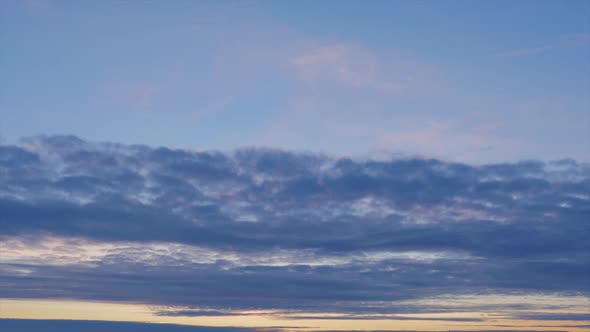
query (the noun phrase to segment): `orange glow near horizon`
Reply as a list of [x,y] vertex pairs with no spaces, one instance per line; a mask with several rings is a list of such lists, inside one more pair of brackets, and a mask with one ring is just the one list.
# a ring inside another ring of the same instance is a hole
[[[79,320],[95,320],[150,323],[164,323],[186,325],[195,325],[221,327],[259,327],[284,326],[286,332],[290,326],[299,331],[312,330],[415,330],[419,331],[474,330],[492,327],[496,330],[504,330],[533,329],[541,331],[555,330],[557,328],[566,328],[570,331],[585,331],[585,329],[574,325],[590,324],[590,321],[552,321],[516,320],[501,314],[496,315],[480,312],[465,312],[430,314],[399,314],[395,316],[408,318],[412,317],[433,319],[464,318],[485,318],[484,322],[471,321],[417,320],[377,319],[345,319],[336,319],[342,315],[330,314],[302,314],[287,316],[280,316],[268,311],[244,311],[242,316],[210,316],[188,317],[156,316],[151,308],[142,304],[96,302],[67,300],[13,299],[1,299],[0,304],[0,318],[25,319],[56,319]],[[583,309],[571,311],[544,311],[548,313],[584,313]],[[333,315],[335,319],[311,319],[315,315]],[[296,319],[298,316],[305,316],[305,319]]]

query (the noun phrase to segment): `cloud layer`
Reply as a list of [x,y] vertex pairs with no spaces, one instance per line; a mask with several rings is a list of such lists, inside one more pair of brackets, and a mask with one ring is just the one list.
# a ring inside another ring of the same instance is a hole
[[478,294],[547,294],[588,296],[590,271],[590,229],[586,220],[590,214],[590,166],[569,159],[546,163],[535,161],[475,166],[430,159],[355,160],[316,154],[262,149],[246,149],[225,153],[89,142],[70,136],[24,138],[18,145],[0,145],[0,231],[3,256],[0,262],[0,290],[8,298],[66,298],[144,303],[156,306],[161,315],[210,316],[230,314],[232,310],[280,310],[285,314],[301,311],[346,313],[352,315],[445,311],[458,309],[415,304],[411,301],[443,296],[462,296]]
[[[186,326],[166,324],[153,324],[120,322],[88,321],[65,320],[0,320],[0,325],[14,332],[41,331],[51,332],[66,331],[76,331],[99,332],[106,331],[123,332],[252,332],[258,330],[253,328],[222,328],[210,327]],[[266,329],[262,331],[276,331],[279,329]]]

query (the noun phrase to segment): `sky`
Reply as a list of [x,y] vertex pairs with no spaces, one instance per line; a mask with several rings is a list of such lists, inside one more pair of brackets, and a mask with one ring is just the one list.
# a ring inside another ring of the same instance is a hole
[[590,94],[590,6],[587,1],[498,1],[482,3],[463,1],[303,1],[84,1],[4,0],[0,17],[1,65],[4,79],[0,83],[1,136],[12,143],[26,136],[71,134],[93,140],[185,148],[227,150],[247,146],[261,146],[360,157],[388,158],[393,154],[428,156],[462,162],[481,163],[532,159],[551,160],[569,158],[589,161]]
[[590,330],[590,108],[590,2],[586,1],[182,1],[102,1],[2,0],[0,12],[0,331],[193,331],[236,332],[249,331],[586,331]]

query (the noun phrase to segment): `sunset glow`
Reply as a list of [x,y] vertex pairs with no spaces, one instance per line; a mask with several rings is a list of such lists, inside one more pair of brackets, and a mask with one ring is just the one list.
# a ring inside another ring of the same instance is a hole
[[590,2],[586,0],[436,0],[280,0],[164,0],[140,1],[2,0],[0,8],[0,332],[103,332],[494,331],[590,331]]

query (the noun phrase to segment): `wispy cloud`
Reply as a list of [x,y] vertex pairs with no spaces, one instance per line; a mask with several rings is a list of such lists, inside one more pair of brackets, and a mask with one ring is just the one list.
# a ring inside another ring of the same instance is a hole
[[520,57],[543,53],[560,49],[567,48],[585,46],[590,46],[590,34],[574,34],[561,37],[559,40],[541,45],[519,49],[502,52],[494,54],[494,56],[499,57]]
[[366,50],[361,49],[348,44],[334,44],[336,45],[325,46],[310,50],[309,52],[295,56],[292,61],[301,71],[305,79],[312,80],[333,80],[356,87],[365,87],[375,83],[379,69],[378,61],[374,55]]
[[99,104],[104,107],[116,107],[131,111],[145,111],[153,109],[158,105],[158,101],[165,89],[164,88],[167,83],[149,80],[136,82],[120,83],[113,84],[105,88],[104,95],[100,97]]
[[53,7],[53,2],[50,0],[24,0],[20,2],[27,11],[31,14],[37,15],[41,15],[48,14],[51,10]]
[[433,73],[426,69],[427,65],[418,63],[415,59],[393,54],[387,57],[380,55],[368,49],[349,43],[335,43],[317,47],[306,48],[291,56],[290,60],[297,70],[297,74],[309,83],[317,87],[324,87],[328,83],[336,83],[355,88],[364,88],[384,95],[395,96],[429,95],[437,92],[441,87],[436,85],[441,83],[440,78]]
[[452,160],[466,160],[470,158],[483,162],[497,158],[493,150],[500,150],[504,155],[511,154],[523,155],[530,146],[527,142],[510,139],[501,136],[498,132],[507,126],[506,122],[475,114],[466,114],[451,120],[443,120],[435,121],[417,117],[406,117],[399,120],[405,124],[407,128],[395,131],[382,130],[375,138],[373,145],[373,151],[388,154],[398,152],[409,154],[415,154],[435,156],[439,158],[448,158]]

